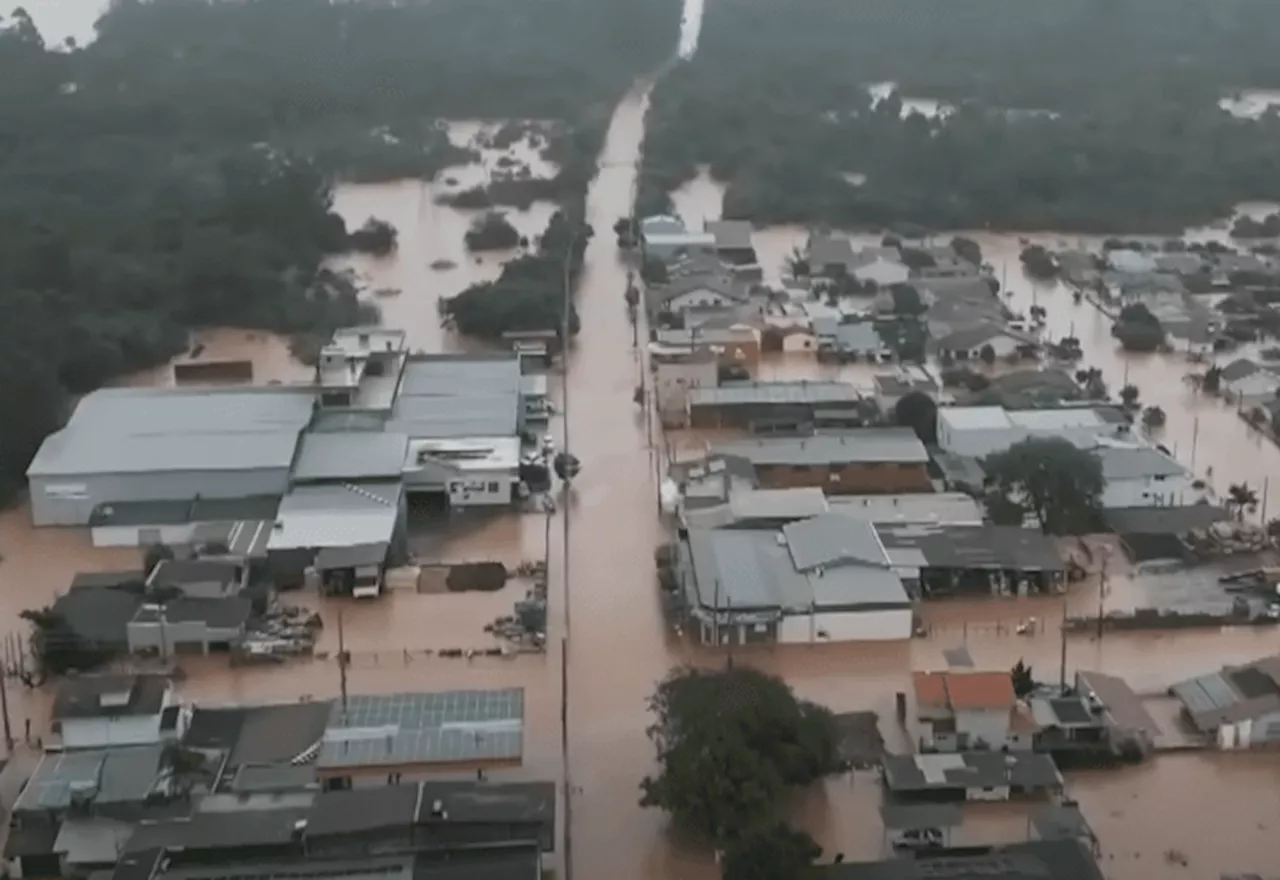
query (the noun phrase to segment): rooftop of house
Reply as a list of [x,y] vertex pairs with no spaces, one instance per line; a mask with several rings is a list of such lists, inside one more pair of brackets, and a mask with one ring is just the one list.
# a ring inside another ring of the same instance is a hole
[[1271,655],[1243,665],[1224,667],[1218,671],[1175,684],[1170,691],[1183,705],[1187,714],[1198,729],[1204,732],[1212,732],[1222,725],[1231,724],[1280,712],[1280,655]]
[[1063,780],[1053,759],[1045,754],[1025,752],[974,751],[955,753],[887,755],[883,758],[884,783],[887,791],[898,793],[913,793],[961,789],[1015,787],[1029,790],[1053,788],[1062,785]]
[[1185,465],[1153,447],[1141,446],[1127,446],[1123,447],[1103,445],[1096,447],[1093,451],[1100,461],[1104,479],[1111,480],[1160,478],[1183,475],[1190,473]]
[[894,373],[878,374],[873,379],[874,385],[878,394],[901,396],[916,390],[928,393],[938,392],[940,386],[937,380],[923,368],[915,367],[907,367]]
[[934,344],[941,351],[971,351],[1000,338],[1009,338],[1021,345],[1034,345],[1036,340],[1026,334],[1016,331],[1005,325],[991,321],[982,321],[969,326],[956,329],[935,339]]
[[1029,572],[1057,572],[1065,569],[1056,545],[1050,538],[1037,531],[1014,526],[925,524],[896,524],[876,523],[876,532],[892,564],[901,567],[967,570],[1007,570]]
[[979,710],[1009,710],[1014,706],[1016,699],[1010,674],[1006,672],[980,671],[946,671],[942,672],[913,672],[913,683],[917,704],[923,707],[948,708],[954,711]]
[[1136,732],[1142,731],[1154,736],[1161,733],[1161,728],[1148,711],[1141,698],[1123,679],[1098,672],[1081,670],[1076,673],[1077,689],[1088,695],[1103,707],[1111,724],[1124,730]]
[[886,246],[866,247],[856,251],[851,265],[855,268],[861,268],[881,261],[901,264],[901,252],[898,247]]
[[63,679],[58,688],[51,715],[54,721],[78,719],[160,715],[170,688],[168,680],[162,676],[146,675],[75,675]]
[[512,436],[517,433],[521,376],[520,360],[513,354],[485,355],[468,354],[464,355],[414,355],[406,363],[398,396],[386,425],[386,431],[407,435],[411,439]]
[[1138,507],[1112,508],[1105,511],[1106,525],[1120,535],[1184,535],[1196,529],[1206,529],[1214,523],[1230,519],[1230,513],[1224,508],[1208,504],[1195,504],[1173,507]]
[[127,624],[133,618],[143,599],[143,576],[141,572],[129,572],[133,579],[119,582],[136,584],[138,589],[129,589],[114,585],[97,585],[90,583],[73,584],[69,592],[56,598],[52,608],[80,638],[91,644],[122,647],[127,644]]
[[46,753],[40,760],[13,808],[15,813],[60,811],[80,802],[102,805],[112,804],[141,803],[150,795],[160,781],[164,745],[152,745],[91,749]]
[[833,381],[790,381],[782,382],[727,382],[715,387],[703,387],[690,389],[690,406],[768,405],[855,403],[862,398],[856,388],[849,383]]
[[349,696],[344,705],[331,705],[327,727],[316,755],[317,767],[327,770],[413,765],[472,765],[494,761],[519,761],[523,754],[524,689],[504,689]]
[[840,516],[826,515],[789,523],[780,530],[750,529],[689,529],[687,545],[687,562],[692,571],[696,605],[708,609],[737,612],[761,611],[779,613],[787,609],[826,608],[854,608],[870,605],[906,606],[909,600],[901,581],[888,566],[871,527]]
[[177,525],[191,523],[224,523],[269,520],[274,518],[280,499],[280,495],[254,495],[237,498],[220,499],[199,497],[190,499],[170,500],[107,501],[97,505],[91,513],[89,525],[93,527]]
[[[310,806],[288,804],[257,809],[245,804],[238,810],[196,811],[189,816],[141,822],[135,827],[123,850],[128,853],[136,853],[158,848],[184,853],[217,850],[235,850],[243,847],[284,846],[294,840],[298,824],[309,816]],[[306,794],[305,799],[312,799],[315,794]]]
[[923,464],[929,460],[925,447],[911,428],[861,428],[799,437],[765,437],[725,442],[714,447],[717,453],[747,459],[757,466],[796,465],[824,465],[833,466],[880,463]]
[[896,857],[874,862],[845,862],[822,866],[817,869],[819,880],[979,880],[1103,880],[1095,859],[1083,843],[1077,840],[1056,839],[1013,844],[995,847],[967,847],[963,849],[941,851],[915,858]]
[[210,707],[195,706],[182,743],[188,748],[228,753],[227,764],[229,769],[252,765],[290,764],[307,756],[323,738],[330,714],[330,703],[324,700],[251,706]]
[[742,523],[781,523],[816,516],[829,511],[828,500],[820,488],[802,487],[779,489],[748,489],[732,492],[732,486],[725,503],[708,506],[687,507],[683,516],[687,525],[710,528]]
[[351,356],[364,356],[376,352],[402,352],[406,346],[407,333],[403,330],[380,326],[361,326],[355,327],[340,328],[334,332],[331,341],[323,348],[334,350]]
[[47,437],[27,470],[30,477],[50,477],[108,473],[149,473],[169,471],[213,471],[288,468],[292,461],[299,433],[312,416],[313,390],[278,386],[248,389],[234,388],[169,389],[149,388],[114,388],[95,390],[81,399],[67,425]]
[[664,306],[676,299],[687,294],[709,292],[731,300],[742,301],[747,299],[750,289],[739,283],[727,274],[718,272],[712,273],[684,274],[674,277],[666,284],[649,287],[649,298],[654,305]]
[[855,264],[855,256],[851,242],[848,238],[828,236],[815,236],[810,239],[808,246],[808,258],[812,268],[816,270],[829,265],[842,265],[847,267]]
[[720,220],[716,221],[708,221],[705,225],[706,232],[711,233],[715,238],[717,248],[724,250],[747,250],[753,248],[752,240],[753,226],[749,221],[737,220]]
[[1013,425],[1006,410],[999,406],[955,406],[939,408],[937,418],[953,430],[1011,430]]
[[828,501],[831,512],[875,522],[888,524],[901,523],[980,524],[984,519],[982,508],[971,496],[958,492],[890,494],[880,495],[848,495],[832,496]]

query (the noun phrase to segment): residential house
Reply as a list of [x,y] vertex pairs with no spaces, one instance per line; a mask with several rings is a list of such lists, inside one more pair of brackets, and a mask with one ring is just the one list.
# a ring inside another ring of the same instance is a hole
[[715,353],[720,364],[738,366],[752,372],[760,360],[760,331],[745,323],[735,323],[727,327],[708,326],[704,325],[681,329],[658,330],[653,335],[653,341],[667,347],[682,348],[707,347]]
[[1147,754],[1163,731],[1144,706],[1141,698],[1123,679],[1098,672],[1081,670],[1076,672],[1074,691],[1088,702],[1091,713],[1103,723],[1106,740],[1118,751],[1122,753],[1134,745],[1140,753]]
[[667,262],[697,254],[714,255],[716,248],[716,237],[708,232],[691,232],[680,218],[664,215],[642,219],[640,226],[641,247],[645,258]]
[[851,243],[848,238],[829,235],[817,235],[810,238],[807,250],[807,257],[811,275],[815,277],[837,278],[850,276],[857,267],[857,260]]
[[889,351],[874,322],[831,318],[816,318],[814,322],[814,334],[817,341],[819,358],[843,362],[860,361],[877,361],[887,357]]
[[882,760],[884,788],[896,802],[913,802],[945,800],[1002,801],[1017,797],[1047,797],[1061,792],[1065,783],[1053,759],[1047,755],[1027,751],[1005,752],[995,750],[921,754],[886,755]]
[[917,291],[926,307],[925,319],[932,337],[937,338],[954,331],[985,322],[1000,325],[1006,321],[1007,310],[985,278],[962,277],[958,278],[914,278],[910,283]]
[[1220,671],[1204,675],[1173,685],[1169,692],[1182,704],[1182,716],[1200,736],[1217,744],[1218,748],[1228,750],[1273,745],[1280,742],[1280,655],[1270,655],[1246,664],[1223,667]]
[[251,600],[240,596],[213,598],[189,598],[184,596],[164,602],[144,601],[128,625],[128,640],[130,653],[155,653],[163,657],[186,652],[208,654],[212,651],[230,651],[242,642],[253,613]]
[[697,429],[744,428],[759,432],[769,430],[813,430],[820,414],[842,413],[855,418],[864,410],[864,400],[855,388],[848,383],[816,381],[758,382],[725,382],[716,387],[697,387],[689,390],[690,426]]
[[697,388],[714,387],[718,384],[719,361],[716,353],[706,346],[664,346],[658,343],[649,343],[650,368],[653,374],[653,389],[659,417],[665,427],[678,428],[688,426],[690,391]]
[[933,339],[931,345],[940,358],[960,361],[977,360],[988,347],[994,353],[994,357],[1003,360],[1038,346],[1033,337],[995,322],[981,322],[970,326],[957,329]]
[[979,273],[979,267],[949,251],[949,253],[934,255],[932,265],[920,267],[918,273],[921,278],[956,278],[977,277]]
[[910,275],[910,269],[902,262],[900,251],[894,247],[869,247],[856,252],[848,265],[849,274],[863,283],[874,282],[879,288],[887,288],[894,284],[906,282]]
[[1083,449],[1098,446],[1099,438],[1123,440],[1132,438],[1131,425],[1114,407],[1089,405],[1054,408],[1010,410],[997,406],[950,406],[940,408],[937,421],[938,445],[945,452],[979,459],[1004,450],[1029,437],[1063,436]]
[[648,291],[650,306],[654,312],[682,313],[689,309],[726,309],[746,303],[749,292],[726,274],[702,274],[684,275],[674,278],[667,284],[650,287]]
[[1232,283],[1232,276],[1239,274],[1257,276],[1274,274],[1276,270],[1271,262],[1265,258],[1251,253],[1216,254],[1213,274],[1215,284],[1226,285]]
[[1062,278],[1069,283],[1080,287],[1091,286],[1101,278],[1100,262],[1097,256],[1089,252],[1081,250],[1068,250],[1057,253],[1056,258]]
[[932,849],[913,858],[904,858],[898,854],[880,861],[870,862],[842,861],[814,867],[816,880],[919,880],[944,877],[965,880],[984,878],[991,880],[1104,880],[1095,855],[1086,844],[1076,839],[1050,839],[1003,845]]
[[1082,391],[1072,375],[1061,369],[1048,368],[1022,370],[991,377],[988,386],[974,395],[990,402],[997,402],[1007,410],[1018,410],[1060,405],[1066,402],[1078,400],[1082,395]]
[[920,751],[961,752],[972,750],[1030,750],[1032,746],[1031,730],[1015,730],[1014,721],[1016,699],[1010,674],[1006,672],[962,671],[953,670],[944,672],[913,672],[913,684]]
[[882,413],[892,414],[899,400],[910,393],[923,393],[936,401],[941,393],[941,385],[925,366],[908,365],[901,367],[892,373],[878,374],[873,379],[876,399]]
[[796,317],[767,315],[762,318],[763,328],[761,332],[761,347],[763,352],[816,352],[818,348],[818,341],[811,321],[806,317]]
[[971,496],[957,492],[921,492],[923,493],[831,496],[828,500],[828,508],[830,512],[865,520],[880,525],[908,524],[925,525],[964,525],[979,526],[984,523],[984,513],[978,502]]
[[736,265],[749,265],[759,262],[752,242],[753,228],[749,221],[735,220],[718,220],[705,223],[705,231],[714,236],[716,253],[721,259]]
[[719,645],[759,642],[800,643],[899,640],[909,639],[912,631],[912,603],[899,578],[891,571],[869,523],[830,514],[786,523],[779,529],[744,528],[689,528],[677,548],[678,574],[686,619],[704,644]]
[[1101,463],[1104,485],[1101,503],[1104,508],[1157,507],[1171,507],[1195,503],[1202,493],[1193,488],[1194,476],[1189,469],[1175,459],[1154,447],[1133,444],[1117,445],[1109,443],[1097,446],[1092,450]]
[[870,494],[932,491],[932,485],[927,469],[929,458],[924,446],[910,428],[863,428],[806,436],[771,437],[727,442],[716,446],[715,453],[752,461],[760,488],[818,487],[828,494]]
[[[99,748],[155,744],[179,734],[173,722],[166,728],[164,721],[173,697],[172,687],[166,677],[151,675],[75,675],[62,680],[58,688],[51,715],[54,743],[66,748]],[[168,713],[171,722],[174,713]]]
[[1109,267],[1117,272],[1132,274],[1153,273],[1156,269],[1156,262],[1154,256],[1145,252],[1126,248],[1108,250],[1105,255]]
[[1241,358],[1233,361],[1221,369],[1220,382],[1220,390],[1224,398],[1234,403],[1239,409],[1250,410],[1276,398],[1280,388],[1280,376],[1269,368],[1248,359]]
[[1158,254],[1155,258],[1155,271],[1185,277],[1207,274],[1210,267],[1204,257],[1197,253],[1189,252],[1174,252]]

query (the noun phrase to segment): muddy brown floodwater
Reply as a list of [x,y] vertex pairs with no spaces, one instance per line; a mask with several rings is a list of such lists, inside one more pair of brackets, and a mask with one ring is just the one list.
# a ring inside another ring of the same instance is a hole
[[[572,790],[572,864],[578,877],[711,879],[717,874],[707,851],[669,835],[663,815],[638,807],[638,782],[654,766],[645,700],[668,670],[682,663],[721,664],[725,658],[686,644],[667,631],[661,615],[651,552],[663,537],[656,513],[655,449],[631,394],[642,372],[623,300],[627,274],[608,231],[615,219],[630,212],[649,89],[643,82],[619,103],[587,202],[594,229],[577,298],[583,328],[568,357],[569,444],[584,468],[550,526],[550,649],[546,655],[458,660],[427,656],[427,650],[490,645],[481,627],[523,595],[518,582],[493,595],[428,595],[395,590],[377,604],[353,605],[292,594],[285,599],[321,608],[327,625],[316,659],[280,667],[229,670],[221,658],[184,663],[183,697],[210,703],[337,695],[336,624],[340,609],[352,660],[348,683],[353,692],[524,686],[527,720],[523,776],[562,779],[561,681],[567,681],[568,780]],[[1105,873],[1114,880],[1141,880],[1166,875],[1165,850],[1180,849],[1189,859],[1188,877],[1211,877],[1220,870],[1268,872],[1280,859],[1280,763],[1271,755],[1181,754],[1119,772],[1070,775],[1069,783],[1102,841]],[[1086,580],[1065,600],[948,603],[925,609],[932,635],[903,644],[798,646],[741,650],[734,659],[785,677],[800,694],[838,710],[875,709],[890,747],[907,748],[907,736],[894,722],[894,694],[908,689],[910,670],[943,667],[942,650],[966,644],[980,667],[1007,668],[1022,658],[1050,681],[1060,666],[1057,627],[1063,608],[1092,609],[1098,583]],[[1193,368],[1182,355],[1125,356],[1112,342],[1106,317],[1055,285],[1034,285],[1020,273],[1018,235],[972,234],[1005,283],[1015,310],[1044,305],[1051,336],[1074,334],[1114,390],[1129,376],[1146,404],[1160,404],[1169,416],[1161,439],[1187,461],[1202,475],[1211,464],[1216,488],[1277,474],[1268,506],[1280,512],[1280,451],[1248,429],[1228,407],[1190,392],[1181,377]],[[342,261],[366,277],[369,288],[397,288],[398,296],[377,298],[386,324],[407,330],[412,347],[432,351],[470,348],[440,328],[436,302],[476,281],[495,277],[506,254],[469,258],[461,239],[473,215],[436,203],[439,193],[483,179],[497,159],[486,153],[484,167],[447,170],[431,182],[339,187],[335,202],[351,227],[378,215],[399,228],[399,250],[392,258]],[[1126,676],[1139,691],[1159,691],[1179,677],[1280,650],[1280,636],[1270,631],[1226,630],[1071,639],[1066,664]],[[46,604],[76,571],[137,566],[136,550],[96,550],[81,530],[31,530],[25,508],[0,513],[0,607],[14,633],[23,631],[19,611]],[[790,812],[828,851],[854,859],[880,856],[879,791],[873,774],[831,779],[789,804]],[[431,553],[450,560],[495,558],[510,562],[543,555],[546,522],[540,514],[457,521],[428,540]],[[208,358],[251,356],[257,382],[306,380],[281,339],[240,330],[210,330],[198,335]],[[974,809],[959,839],[974,842],[1025,838],[1025,815],[1014,805]],[[720,216],[722,190],[704,175],[677,193],[678,208],[691,223]],[[776,280],[784,256],[807,235],[801,228],[760,230],[755,242],[768,275]],[[765,377],[839,375],[864,385],[871,376],[857,367],[825,368],[790,357],[765,363]],[[39,733],[47,716],[47,694],[10,686],[11,708],[19,737],[26,718]],[[510,215],[523,234],[543,228],[552,205]],[[1140,599],[1117,570],[1107,607],[1129,606]],[[690,0],[681,53],[692,53],[701,3]],[[1045,623],[1035,637],[1012,636],[1013,625],[1033,615]],[[131,379],[136,383],[169,384],[171,374],[162,368]],[[453,136],[469,141],[483,126],[473,122],[453,125]],[[567,558],[561,532],[567,507],[570,518]],[[1079,238],[1050,234],[1033,238],[1051,243]],[[567,668],[562,668],[561,639],[567,636]],[[430,268],[441,259],[457,264],[450,270]],[[1196,237],[1221,236],[1216,230],[1195,230]],[[66,4],[34,4],[41,13]]]

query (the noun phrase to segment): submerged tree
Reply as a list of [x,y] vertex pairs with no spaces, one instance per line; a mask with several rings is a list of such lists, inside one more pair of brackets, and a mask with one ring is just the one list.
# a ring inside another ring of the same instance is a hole
[[816,875],[814,864],[823,851],[809,834],[779,822],[749,829],[727,846],[722,866],[722,880],[805,880]]
[[894,406],[894,420],[897,425],[911,428],[922,442],[928,446],[937,445],[937,404],[929,394],[919,391],[912,391],[900,398]]
[[1020,659],[1011,670],[1011,680],[1015,694],[1018,698],[1022,698],[1033,692],[1037,686],[1033,675],[1032,668]]
[[769,818],[787,788],[805,786],[838,768],[834,718],[827,709],[798,699],[782,680],[746,667],[712,671],[687,668],[674,671],[659,687],[648,704],[656,719],[647,732],[657,750],[658,774],[643,779],[641,805],[666,810],[679,828],[704,836],[722,847]]
[[1101,463],[1097,456],[1060,437],[1033,437],[1013,445],[1006,451],[989,456],[982,464],[988,479],[989,494],[998,499],[1002,507],[1015,507],[1035,516],[1045,534],[1081,534],[1096,527],[1101,508],[1100,501],[1104,485]]
[[1230,484],[1225,502],[1226,507],[1234,512],[1236,520],[1242,520],[1246,510],[1253,511],[1259,503],[1258,493],[1246,483]]

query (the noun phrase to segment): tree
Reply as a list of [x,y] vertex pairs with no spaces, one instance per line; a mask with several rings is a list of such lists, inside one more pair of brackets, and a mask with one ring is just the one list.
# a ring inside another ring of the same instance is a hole
[[897,425],[912,428],[921,442],[928,446],[937,445],[937,404],[929,394],[919,391],[912,391],[899,398],[894,407],[894,420]]
[[1034,278],[1046,280],[1056,277],[1058,270],[1057,263],[1045,248],[1039,245],[1031,245],[1024,248],[1020,255],[1020,259],[1027,274]]
[[498,250],[508,250],[516,247],[520,240],[520,233],[501,212],[490,211],[475,219],[464,236],[467,249],[471,251]]
[[21,612],[20,617],[31,624],[30,648],[38,669],[37,684],[50,676],[61,676],[73,671],[88,671],[103,665],[111,659],[110,652],[86,642],[71,627],[65,618],[49,607]]
[[641,277],[647,284],[654,285],[667,284],[670,279],[668,269],[665,262],[655,257],[646,257],[641,267]]
[[808,785],[837,768],[836,735],[833,717],[827,709],[796,698],[784,681],[753,669],[705,670],[686,668],[673,671],[652,696],[648,706],[656,719],[647,732],[656,749],[659,772],[642,780],[642,806],[659,808],[669,813],[677,827],[702,835],[721,847],[770,817],[785,789]]
[[983,345],[979,351],[979,357],[985,364],[989,366],[994,364],[996,360],[996,353],[994,347],[989,343]]
[[975,266],[981,267],[983,263],[983,253],[980,245],[972,239],[961,236],[952,237],[950,245],[952,250],[961,258]]
[[145,551],[143,562],[143,569],[148,577],[160,563],[164,561],[173,560],[175,557],[174,551],[168,545],[157,543],[148,546]]
[[1221,368],[1215,365],[1210,367],[1203,376],[1200,384],[1200,388],[1207,393],[1215,394],[1220,390],[1222,373]]
[[1165,334],[1161,323],[1143,303],[1126,305],[1121,311],[1112,329],[1112,335],[1119,340],[1124,348],[1131,351],[1154,351],[1165,343]]
[[1135,384],[1130,383],[1126,385],[1121,389],[1120,396],[1122,404],[1127,408],[1132,408],[1136,406],[1140,395],[1140,391]]
[[1156,405],[1146,407],[1142,414],[1142,421],[1144,426],[1151,430],[1157,429],[1162,427],[1166,424],[1167,418],[1166,414],[1162,408]]
[[810,264],[806,253],[797,246],[793,248],[784,261],[784,265],[788,273],[795,278],[807,278],[810,274]]
[[1080,449],[1068,440],[1058,437],[1032,437],[1015,444],[1006,451],[989,456],[982,465],[988,479],[990,494],[1035,516],[1045,534],[1081,534],[1095,527],[1100,513],[1100,500],[1104,485],[1100,460],[1092,452]]
[[1257,493],[1246,483],[1230,484],[1224,506],[1233,511],[1236,520],[1242,520],[1246,510],[1252,511],[1257,507],[1259,500]]
[[1024,698],[1035,690],[1037,685],[1033,676],[1032,668],[1020,659],[1011,670],[1011,678],[1015,694],[1019,698]]
[[917,316],[925,311],[925,305],[916,287],[909,284],[895,284],[889,289],[893,302],[893,313],[900,316]]
[[808,833],[794,829],[784,823],[779,822],[752,828],[728,845],[722,865],[722,880],[803,880],[817,874],[813,870],[814,863],[822,855],[822,850]]
[[375,218],[369,218],[360,228],[351,232],[348,236],[348,246],[351,250],[364,252],[379,256],[385,256],[397,249],[398,233],[393,225],[383,220]]

